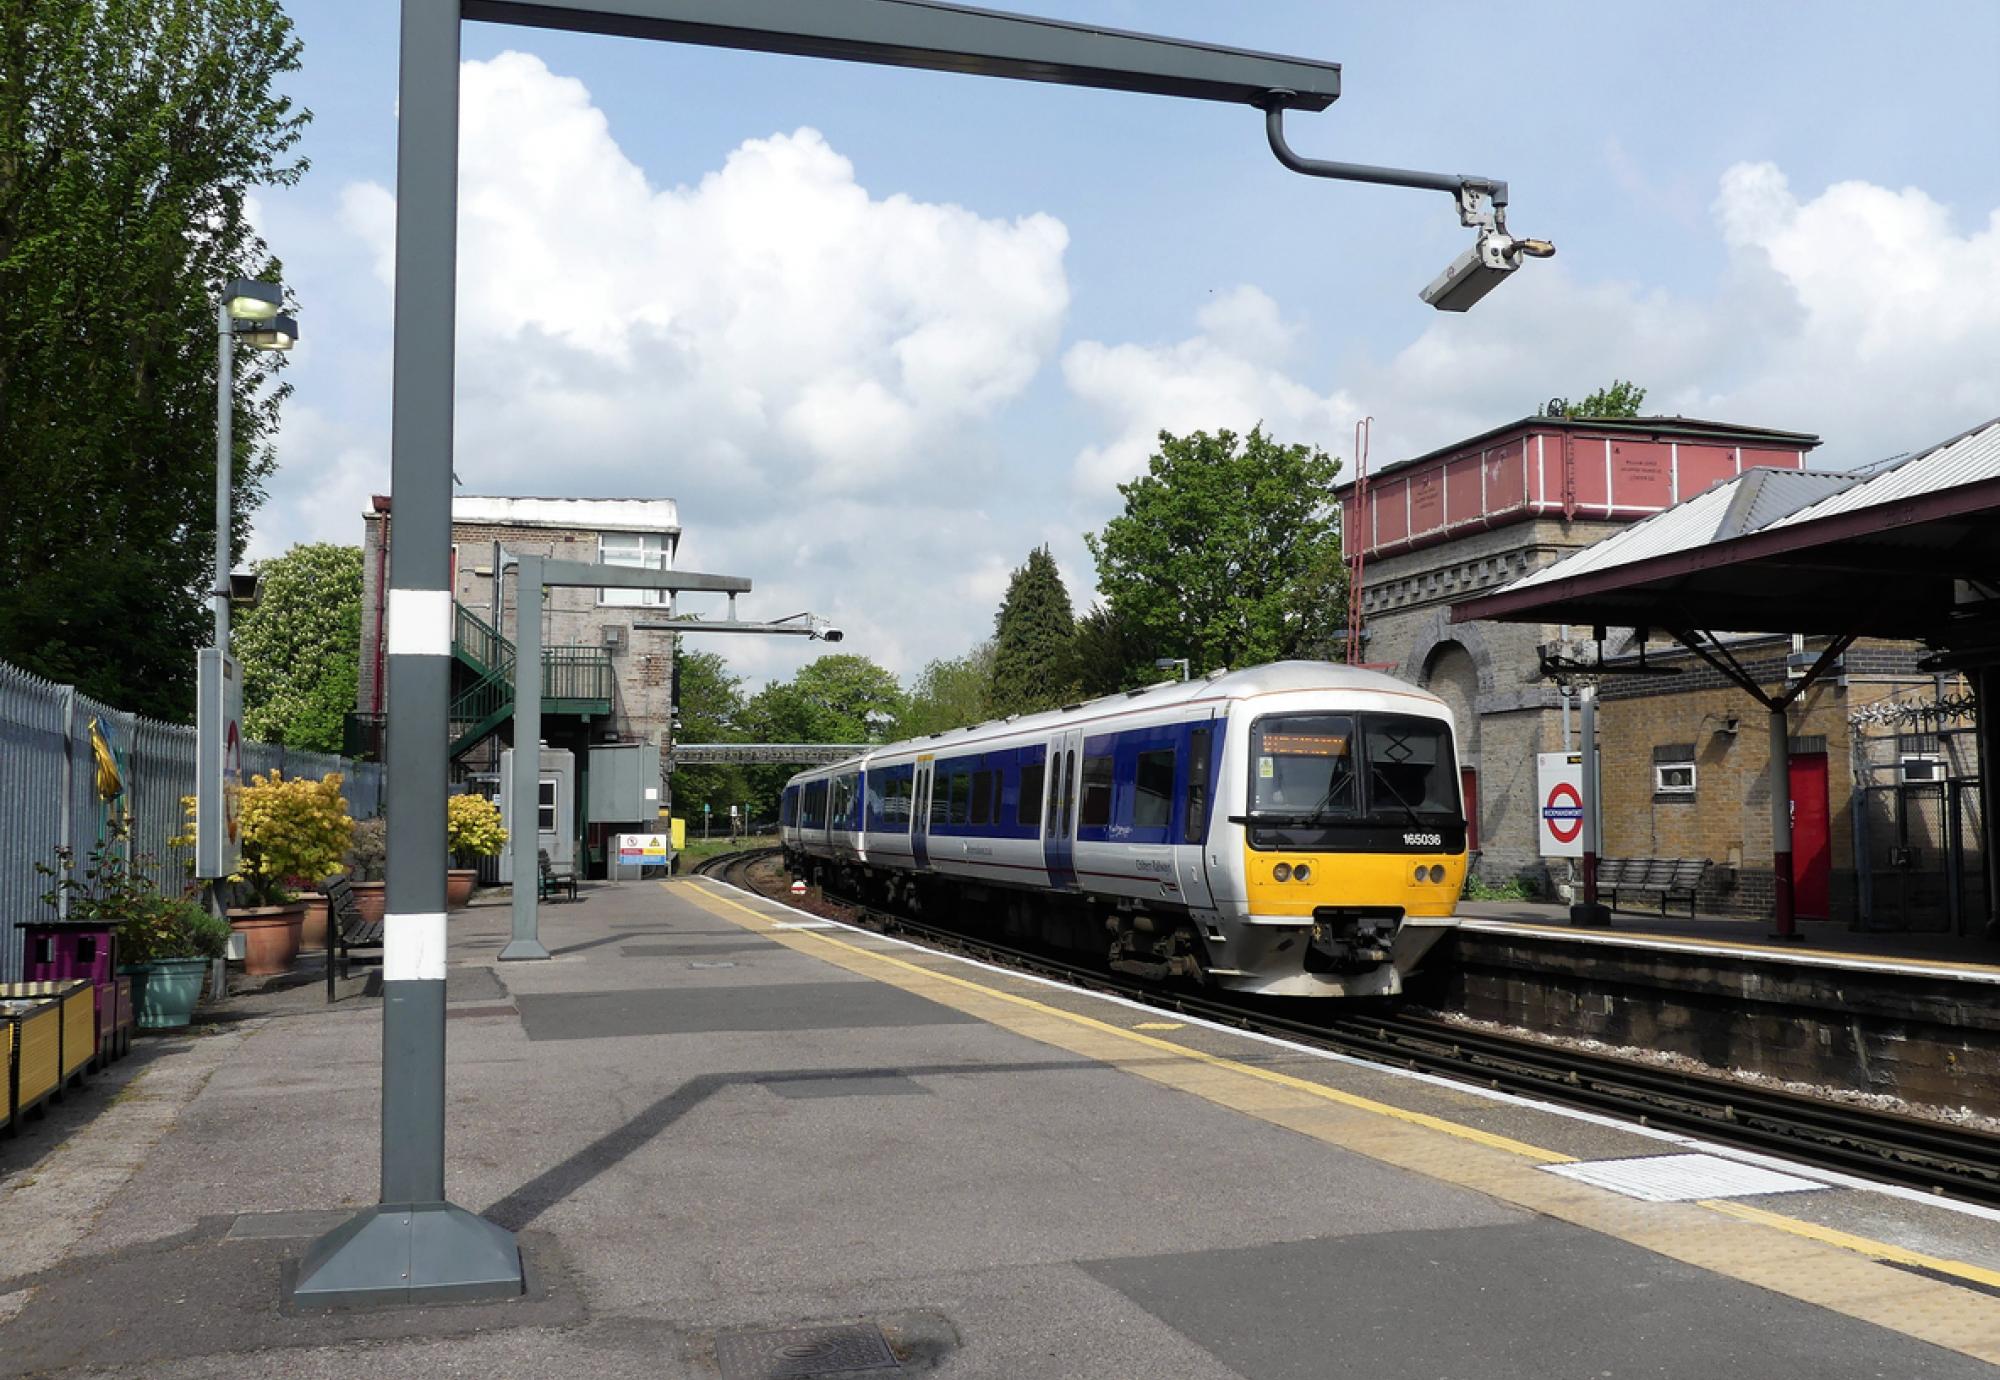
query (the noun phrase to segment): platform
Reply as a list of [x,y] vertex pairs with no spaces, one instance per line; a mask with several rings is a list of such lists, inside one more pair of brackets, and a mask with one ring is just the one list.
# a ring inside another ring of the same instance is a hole
[[509,922],[503,907],[451,919],[448,1187],[452,1199],[520,1232],[533,1286],[518,1302],[308,1315],[281,1306],[283,1280],[312,1236],[374,1196],[380,1002],[354,991],[329,1010],[311,986],[240,1001],[201,1036],[143,1043],[130,1071],[0,1154],[0,1372],[131,1376],[762,1376],[814,1374],[773,1359],[845,1345],[842,1375],[1300,1380],[1336,1375],[1497,1380],[1577,1374],[1794,1377],[1985,1376],[2000,1358],[2000,1213],[1967,1210],[1192,1022],[806,918],[701,878],[597,888],[542,912],[550,963],[496,965]]

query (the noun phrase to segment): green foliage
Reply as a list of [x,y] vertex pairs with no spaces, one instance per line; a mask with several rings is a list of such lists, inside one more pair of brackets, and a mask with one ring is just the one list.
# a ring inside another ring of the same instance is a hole
[[988,640],[959,658],[935,660],[926,665],[909,690],[905,705],[890,735],[896,738],[914,738],[995,718],[992,689],[994,674],[995,644]]
[[1537,410],[1537,415],[1574,418],[1637,418],[1648,391],[1626,380],[1615,380],[1610,386],[1598,390],[1579,402],[1573,403],[1563,398],[1554,398]]
[[378,817],[354,822],[350,842],[342,860],[344,868],[356,882],[380,882],[384,880],[386,869],[386,819]]
[[[863,744],[899,718],[905,706],[901,689],[891,673],[861,655],[837,654],[821,657],[802,668],[791,681],[772,683],[746,703],[741,717],[747,741],[772,743],[803,742]],[[774,810],[784,783],[797,769],[789,766],[753,767],[746,772],[754,815],[762,816]]]
[[[252,188],[294,183],[306,167],[294,150],[309,115],[275,92],[274,83],[299,67],[299,46],[278,0],[11,0],[0,7],[0,457],[0,656],[126,709],[173,719],[192,713],[195,647],[206,638],[205,592],[212,586],[217,291],[230,276],[275,277],[279,269],[243,212]],[[271,443],[285,389],[275,381],[282,356],[237,350],[232,467],[238,549],[274,461]]]
[[1044,546],[1031,551],[1024,565],[1013,572],[1005,598],[997,614],[991,678],[991,707],[997,715],[1028,713],[1055,707],[1067,700],[1073,688],[1072,648],[1075,624],[1071,602],[1051,552]]
[[1535,889],[1528,881],[1518,876],[1510,877],[1497,885],[1485,883],[1468,869],[1462,893],[1462,899],[1478,901],[1519,901],[1536,899]]
[[[240,798],[241,858],[238,872],[230,878],[248,890],[251,905],[287,904],[297,889],[312,889],[325,877],[341,870],[356,829],[341,791],[343,775],[332,772],[322,779],[286,778],[276,769],[267,775],[253,775]],[[194,817],[195,797],[182,798],[190,820]]]
[[361,615],[363,564],[359,547],[315,543],[295,546],[286,554],[259,564],[261,583],[258,605],[237,619],[232,642],[243,667],[244,727],[250,738],[335,754],[341,751],[344,719],[356,702]]
[[[1147,644],[1160,656],[1188,657],[1194,674],[1296,657],[1324,655],[1340,635],[1345,619],[1337,514],[1330,490],[1340,462],[1314,446],[1279,444],[1257,427],[1244,438],[1226,430],[1178,437],[1162,431],[1147,474],[1119,487],[1125,510],[1086,541],[1098,565],[1098,583],[1124,644]],[[1093,668],[1087,678],[1100,681],[1103,668]],[[1090,635],[1101,644],[1101,627]]]
[[1148,630],[1104,604],[1096,604],[1076,622],[1071,654],[1081,696],[1088,698],[1111,694],[1160,680],[1164,674],[1154,663],[1161,654],[1158,642]]
[[69,920],[111,924],[118,932],[120,962],[137,964],[163,959],[223,956],[230,934],[228,923],[191,901],[162,894],[142,866],[147,859],[128,860],[121,840],[115,836],[91,849],[80,876],[72,852],[59,848],[55,865],[37,864],[36,871],[51,881],[41,900],[53,910],[63,896],[67,896]]
[[[684,742],[729,742],[745,740],[741,721],[744,705],[741,678],[730,671],[723,657],[712,652],[688,652],[677,638],[676,650],[680,727],[675,737]],[[699,820],[704,802],[725,819],[730,803],[748,803],[752,788],[742,767],[705,765],[680,767],[673,772],[670,784],[675,815],[693,821]]]

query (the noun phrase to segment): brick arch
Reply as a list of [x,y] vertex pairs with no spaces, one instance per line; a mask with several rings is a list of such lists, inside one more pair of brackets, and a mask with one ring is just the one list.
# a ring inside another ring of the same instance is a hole
[[1461,646],[1470,655],[1477,677],[1477,688],[1480,695],[1490,695],[1496,690],[1492,652],[1479,623],[1452,624],[1448,620],[1448,612],[1441,608],[1434,612],[1428,624],[1417,633],[1400,674],[1413,684],[1423,685],[1439,649],[1449,644]]

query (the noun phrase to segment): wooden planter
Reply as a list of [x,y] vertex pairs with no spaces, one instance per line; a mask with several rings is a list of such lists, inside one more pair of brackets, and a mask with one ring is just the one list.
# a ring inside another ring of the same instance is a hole
[[268,976],[288,972],[298,953],[304,913],[303,905],[296,903],[284,906],[231,909],[228,913],[232,930],[243,935],[245,947],[244,972],[250,976]]
[[447,870],[447,909],[463,909],[468,903],[477,882],[477,869],[463,869],[453,868]]

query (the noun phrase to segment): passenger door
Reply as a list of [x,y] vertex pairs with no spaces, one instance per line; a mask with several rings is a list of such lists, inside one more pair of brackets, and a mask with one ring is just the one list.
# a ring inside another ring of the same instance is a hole
[[921,871],[929,870],[928,843],[928,831],[933,763],[934,759],[928,755],[918,759],[915,769],[910,821],[911,843],[915,869]]
[[1206,872],[1206,829],[1214,820],[1215,779],[1214,749],[1221,736],[1222,721],[1212,718],[1191,725],[1180,803],[1174,814],[1179,834],[1175,841],[1176,875],[1183,901],[1192,909],[1206,909],[1213,905]]
[[1048,798],[1043,830],[1045,865],[1053,888],[1069,890],[1077,887],[1074,851],[1077,785],[1082,736],[1080,730],[1056,734],[1050,741],[1046,779]]

